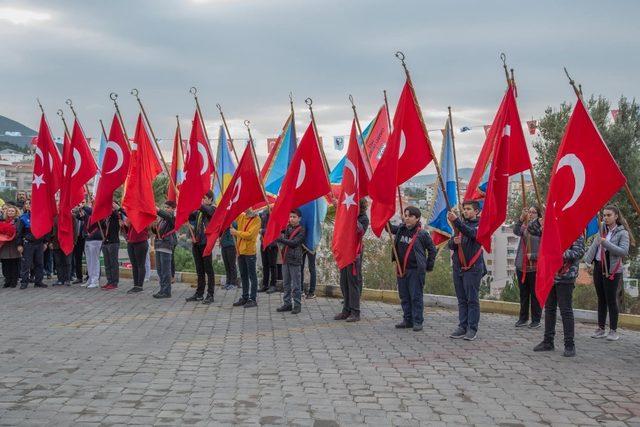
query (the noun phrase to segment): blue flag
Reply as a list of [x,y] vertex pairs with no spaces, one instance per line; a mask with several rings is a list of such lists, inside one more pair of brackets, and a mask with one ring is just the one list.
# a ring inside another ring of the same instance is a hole
[[328,205],[326,199],[322,197],[299,207],[302,214],[302,224],[305,228],[306,232],[306,236],[305,247],[311,251],[315,251],[322,237],[322,225],[326,217]]
[[216,182],[213,187],[214,195],[214,200],[218,203],[232,178],[236,168],[235,164],[233,162],[228,145],[226,133],[224,127],[220,125],[218,146],[216,156],[216,164],[215,164],[218,181],[222,187],[222,194],[218,185]]
[[588,238],[599,233],[599,228],[598,215],[596,214],[590,221],[587,225],[585,232],[586,234],[586,238]]
[[276,144],[267,159],[261,172],[261,176],[264,183],[265,191],[269,194],[273,196],[277,195],[280,189],[283,180],[297,146],[294,115],[291,113],[285,124]]
[[[332,184],[341,184],[343,175],[344,167],[346,159],[346,153],[334,167],[331,171],[329,175],[331,185]],[[366,139],[375,123],[376,118],[374,118],[364,130],[362,136],[364,138],[358,138],[358,144],[363,145],[362,139],[367,140]]]
[[[448,120],[445,126],[445,134],[442,147],[440,160],[441,170],[449,202],[452,207],[458,205],[456,175],[454,158],[453,139],[452,130]],[[429,221],[429,225],[434,232],[432,235],[436,245],[440,245],[447,241],[453,234],[453,230],[447,219],[447,207],[444,195],[440,186],[438,185],[432,213]]]
[[98,158],[98,171],[94,177],[93,190],[93,195],[95,195],[98,187],[100,178],[103,161],[106,150],[107,140],[103,132],[101,132],[100,143]]

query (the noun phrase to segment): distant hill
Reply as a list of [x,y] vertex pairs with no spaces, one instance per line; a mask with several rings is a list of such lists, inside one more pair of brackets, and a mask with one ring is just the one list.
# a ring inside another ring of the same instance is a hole
[[[437,178],[437,174],[428,174],[424,175],[419,175],[412,178],[409,182],[416,184],[423,185],[429,185],[434,183]],[[461,180],[468,181],[470,178],[474,168],[460,168],[458,171],[458,175]],[[528,172],[524,174],[526,181],[530,181],[530,176]]]
[[[0,142],[5,142],[23,148],[27,147],[30,143],[33,136],[37,135],[36,131],[16,121],[0,115]],[[9,132],[9,135],[5,134]],[[15,135],[19,133],[19,136]]]

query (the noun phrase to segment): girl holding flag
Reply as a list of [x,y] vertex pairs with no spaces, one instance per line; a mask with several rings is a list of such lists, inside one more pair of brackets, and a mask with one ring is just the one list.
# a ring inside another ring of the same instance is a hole
[[529,209],[524,211],[518,221],[514,224],[513,231],[515,235],[520,236],[520,241],[518,247],[515,261],[517,278],[520,290],[520,311],[519,320],[516,322],[515,327],[521,327],[526,326],[529,318],[529,307],[531,310],[531,319],[530,328],[539,328],[542,311],[539,303],[535,294],[536,266],[540,240],[542,234],[541,211],[537,205],[532,205]]
[[[610,341],[616,341],[620,338],[617,332],[617,326],[619,311],[617,295],[622,279],[622,265],[623,257],[628,256],[630,243],[635,244],[627,223],[617,206],[607,205],[603,211],[604,222],[601,227],[601,234],[595,237],[584,258],[585,262],[594,265],[589,269],[592,273],[598,300],[598,327],[591,338],[605,338]],[[607,310],[609,314],[609,322],[610,332],[606,334],[605,329]]]

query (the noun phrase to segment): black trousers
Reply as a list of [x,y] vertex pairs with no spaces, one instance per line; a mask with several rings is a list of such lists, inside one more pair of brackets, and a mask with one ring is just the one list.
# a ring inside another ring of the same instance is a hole
[[17,286],[20,270],[20,258],[0,259],[2,267],[2,272],[4,279],[4,287],[9,288],[9,287],[13,288]]
[[265,249],[261,249],[261,257],[263,273],[262,280],[262,288],[276,287],[277,273],[277,260],[278,250],[277,246],[270,246]]
[[72,261],[75,274],[77,280],[83,280],[83,274],[82,263],[84,251],[85,243],[85,239],[79,237],[76,241],[72,255],[73,259]]
[[619,314],[618,299],[618,290],[619,284],[622,278],[622,273],[618,273],[614,275],[613,279],[603,275],[601,262],[595,261],[593,278],[598,301],[598,324],[600,328],[604,329],[606,324],[607,312],[609,313],[609,325],[612,330],[617,330],[617,326]]
[[61,283],[69,282],[71,278],[71,262],[73,253],[69,254],[67,257],[61,249],[54,249],[53,252],[54,262],[56,267],[58,282]]
[[148,249],[148,241],[129,243],[127,245],[127,250],[132,266],[134,286],[142,287],[144,282],[144,278],[146,274],[146,268],[145,266],[146,256]]
[[[192,247],[197,276],[197,283],[196,296],[204,296],[205,284],[207,289],[207,296],[214,296],[215,278],[211,255],[207,256],[203,256],[203,254],[206,244],[201,245],[197,244],[193,244]],[[206,276],[206,283],[205,280],[205,274]]]
[[527,272],[525,276],[524,281],[522,280],[523,272],[516,269],[516,273],[519,285],[520,295],[520,311],[519,320],[525,322],[529,320],[529,307],[531,310],[531,318],[532,322],[540,322],[542,313],[542,310],[536,296],[535,291],[536,272]]
[[343,306],[342,313],[349,314],[360,315],[360,302],[363,284],[362,280],[361,263],[361,258],[357,257],[354,263],[353,263],[340,270],[340,286],[343,297]]
[[113,242],[115,243],[103,243],[101,248],[103,256],[105,273],[107,282],[107,284],[116,285],[116,287],[119,283],[119,265],[118,261],[119,243]]
[[309,278],[309,286],[307,290],[307,294],[314,294],[315,292],[317,278],[316,269],[316,254],[306,251],[308,250],[303,250],[302,266],[301,267],[302,271],[301,276],[303,284],[303,290],[304,288],[304,275],[305,265],[308,260]]
[[44,272],[43,267],[43,256],[44,250],[42,242],[35,243],[27,241],[24,242],[21,267],[21,284],[28,284],[30,277],[31,270],[33,269],[34,273],[34,285],[41,285],[43,281]]
[[235,246],[222,247],[221,252],[223,261],[226,275],[226,284],[238,285],[238,273],[236,261],[236,250]]
[[572,306],[572,299],[573,291],[575,287],[575,283],[555,283],[550,292],[545,307],[545,326],[544,341],[548,343],[553,343],[555,336],[556,317],[557,313],[556,307],[559,308],[563,324],[564,342],[566,348],[574,347],[574,316]]

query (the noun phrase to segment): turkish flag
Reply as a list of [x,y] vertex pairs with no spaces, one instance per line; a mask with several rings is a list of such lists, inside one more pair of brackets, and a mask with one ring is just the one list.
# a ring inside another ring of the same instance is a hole
[[487,136],[471,176],[465,193],[464,200],[478,200],[484,198],[484,194],[479,188],[483,181],[483,177],[489,164],[493,159],[496,146],[503,136],[504,126],[500,126],[500,123],[504,123],[506,118],[511,127],[511,134],[509,140],[509,166],[508,171],[509,177],[521,172],[531,169],[531,163],[526,143],[519,116],[513,87],[509,87],[504,96],[492,124],[487,131]]
[[290,211],[331,192],[331,187],[323,161],[313,123],[310,123],[302,138],[298,147],[295,152],[283,181],[282,185],[269,219],[262,241],[265,248],[277,238],[285,227],[288,221]]
[[55,198],[55,194],[61,185],[61,175],[62,171],[60,155],[53,140],[44,114],[42,113],[38,135],[36,140],[31,197],[32,208],[31,212],[31,230],[35,237],[39,238],[50,232],[53,226],[54,218],[57,212]]
[[207,227],[205,232],[207,236],[207,244],[204,251],[205,256],[210,254],[220,234],[229,227],[240,214],[264,199],[262,187],[261,183],[252,152],[251,142],[246,146],[237,168],[212,217]]
[[525,139],[517,108],[514,90],[510,87],[505,96],[505,103],[490,128],[501,133],[495,135],[496,139],[493,153],[494,161],[492,161],[483,210],[481,215],[477,233],[477,240],[487,251],[491,253],[491,239],[494,232],[506,220],[509,185],[509,178],[513,170],[525,167],[529,168],[531,164],[526,146]]
[[361,237],[358,233],[357,220],[359,213],[359,200],[367,195],[369,177],[361,149],[357,141],[355,119],[352,123],[351,132],[343,176],[341,190],[336,211],[332,245],[332,249],[338,268],[342,269],[355,261]]
[[130,160],[130,150],[125,135],[123,127],[117,115],[114,114],[101,167],[101,177],[96,191],[92,214],[89,222],[92,224],[109,216],[112,211],[113,193],[125,182],[129,168]]
[[379,236],[396,209],[396,201],[397,187],[414,176],[425,168],[433,159],[430,141],[425,131],[418,105],[411,88],[411,82],[407,80],[402,91],[394,117],[393,124],[393,129],[383,154],[372,176],[369,187],[369,192],[372,200],[371,215],[371,226],[375,234]]
[[63,150],[63,177],[60,195],[60,209],[58,221],[58,240],[62,251],[68,256],[73,250],[74,243],[73,234],[73,223],[70,211],[79,204],[85,198],[85,185],[95,176],[98,169],[83,131],[77,119],[75,119],[71,138],[69,142],[66,132]]
[[547,197],[543,231],[541,239],[537,265],[536,292],[539,303],[543,306],[553,285],[555,275],[563,265],[563,253],[584,231],[586,226],[600,208],[606,204],[625,183],[626,179],[610,152],[583,104],[582,100],[578,99],[576,106],[566,128],[552,171],[549,189]]
[[187,153],[184,171],[185,175],[184,180],[181,186],[189,190],[181,193],[178,199],[175,227],[176,231],[187,220],[190,213],[197,209],[201,204],[203,196],[211,189],[211,178],[212,174],[215,170],[213,158],[210,152],[209,143],[206,137],[201,117],[196,109],[187,149]]
[[153,222],[157,216],[153,187],[153,182],[156,176],[161,173],[162,167],[145,126],[141,114],[139,114],[133,141],[128,174],[125,183],[122,205],[130,222],[137,232],[141,232]]
[[365,140],[366,149],[371,165],[371,169],[374,170],[379,162],[387,142],[389,138],[390,126],[386,105],[383,105],[379,110],[368,134]]

